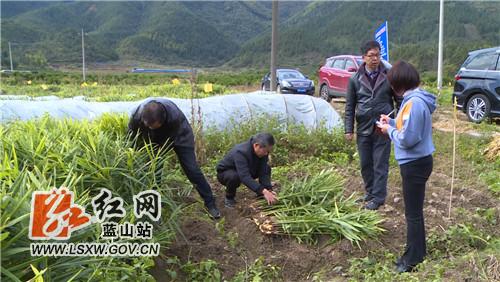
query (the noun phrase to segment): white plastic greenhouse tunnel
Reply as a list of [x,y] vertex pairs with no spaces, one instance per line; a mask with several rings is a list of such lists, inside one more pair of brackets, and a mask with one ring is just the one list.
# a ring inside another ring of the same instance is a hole
[[[232,123],[237,123],[267,117],[277,118],[280,124],[300,123],[311,129],[323,126],[330,130],[343,125],[340,116],[325,100],[314,97],[303,95],[280,95],[259,91],[257,92],[216,96],[199,99],[181,99],[164,97],[174,102],[183,112],[190,121],[194,112],[195,119],[200,118],[204,129],[209,128],[225,129]],[[62,99],[52,96],[32,98],[24,96],[2,95],[0,99],[0,122],[6,122],[16,120],[26,120],[40,117],[47,114],[55,118],[94,119],[105,113],[125,113],[129,114],[141,103],[145,101],[123,102],[98,102],[86,101],[84,97],[75,97]],[[147,98],[151,100],[156,98]]]

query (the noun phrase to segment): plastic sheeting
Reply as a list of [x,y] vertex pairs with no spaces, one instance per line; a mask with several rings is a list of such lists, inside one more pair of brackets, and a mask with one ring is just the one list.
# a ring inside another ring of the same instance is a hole
[[[301,123],[310,128],[315,128],[321,125],[329,129],[343,125],[340,116],[327,102],[321,99],[304,95],[280,95],[269,92],[252,92],[254,93],[216,96],[200,99],[181,99],[164,97],[175,103],[183,112],[190,121],[193,111],[197,120],[200,116],[204,127],[215,127],[219,129],[223,129],[229,126],[231,122],[237,123],[259,118],[273,117],[278,119],[280,124]],[[93,119],[105,113],[125,113],[130,114],[143,101],[125,102],[97,102],[85,101],[83,97],[78,97],[63,99],[58,99],[51,96],[47,97],[30,98],[25,96],[0,96],[0,122],[5,122],[13,120],[26,120],[42,116],[46,114],[56,118]]]

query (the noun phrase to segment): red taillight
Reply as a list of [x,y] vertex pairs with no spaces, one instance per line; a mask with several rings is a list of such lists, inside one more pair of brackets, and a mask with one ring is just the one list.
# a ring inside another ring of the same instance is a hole
[[455,81],[457,81],[461,79],[461,77],[459,75],[455,75],[454,79],[455,77]]

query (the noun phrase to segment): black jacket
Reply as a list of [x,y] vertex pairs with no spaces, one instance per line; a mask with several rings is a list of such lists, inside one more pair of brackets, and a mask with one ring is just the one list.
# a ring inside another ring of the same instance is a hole
[[[373,89],[366,74],[365,63],[363,63],[357,73],[350,78],[346,96],[345,115],[345,133],[354,133],[354,118],[356,119],[357,127],[357,134],[363,136],[368,136],[372,134],[374,130],[375,122],[379,119],[381,114],[389,114],[394,108],[395,105],[398,110],[402,101],[402,97],[395,96],[387,79],[387,75],[388,69],[381,63],[379,67],[379,73]],[[396,117],[396,112],[393,113],[392,117]]]
[[[156,98],[154,99],[145,101],[134,110],[128,125],[129,131],[133,134],[139,134],[145,140],[150,139],[152,143],[162,146],[164,145],[169,146],[175,146],[194,147],[194,135],[191,127],[187,119],[181,110],[170,100],[162,98]],[[144,105],[151,101],[155,101],[161,103],[165,109],[167,114],[166,120],[160,128],[152,130],[145,126],[141,120],[142,112]]]
[[[239,144],[232,148],[229,152],[218,164],[216,168],[218,173],[228,170],[236,170],[242,183],[255,192],[261,195],[263,188],[272,188],[270,180],[271,170],[268,164],[268,156],[260,158],[254,153],[252,142],[252,138],[249,141]],[[259,178],[259,184],[254,179]]]

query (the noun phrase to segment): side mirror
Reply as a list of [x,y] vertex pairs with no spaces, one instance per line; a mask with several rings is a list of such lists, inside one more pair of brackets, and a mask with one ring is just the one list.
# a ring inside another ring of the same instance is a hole
[[358,70],[354,67],[350,67],[346,70],[349,72],[355,72]]

